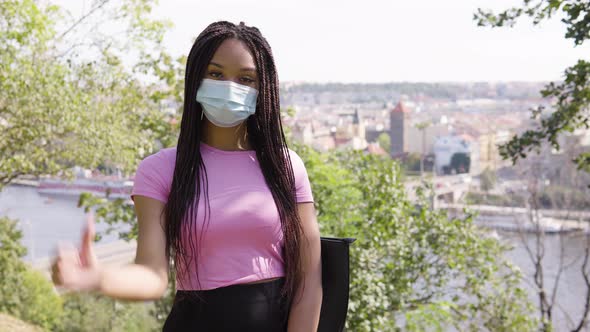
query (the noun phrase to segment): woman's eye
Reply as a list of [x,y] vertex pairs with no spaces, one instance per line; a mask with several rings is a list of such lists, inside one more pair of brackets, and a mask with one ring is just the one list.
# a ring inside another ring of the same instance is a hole
[[212,77],[217,78],[221,77],[221,73],[217,72],[209,72],[209,75]]
[[242,77],[242,81],[246,83],[253,83],[255,82],[254,79],[247,77]]

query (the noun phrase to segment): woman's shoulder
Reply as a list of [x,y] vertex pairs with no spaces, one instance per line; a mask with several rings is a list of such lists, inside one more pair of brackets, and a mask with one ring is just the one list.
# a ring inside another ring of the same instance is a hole
[[307,181],[307,169],[304,161],[298,153],[290,148],[288,148],[292,167],[296,182],[299,183],[303,181]]
[[145,160],[167,160],[171,159],[175,160],[176,152],[176,148],[175,146],[173,147],[163,148],[151,154],[146,156],[142,161]]
[[290,148],[288,148],[288,150],[292,165],[294,168],[297,167],[301,167],[305,168],[304,163],[302,159],[298,153]]
[[296,199],[298,203],[305,202],[313,202],[314,200],[310,182],[308,176],[307,170],[305,164],[303,160],[298,153],[293,150],[289,148],[289,152],[292,166],[293,172],[295,179],[296,195]]
[[138,168],[142,169],[161,170],[170,168],[174,169],[174,166],[176,158],[176,147],[170,147],[166,148],[163,148],[156,152],[149,155],[142,159],[138,167]]
[[170,147],[161,149],[157,152],[156,153],[159,157],[163,159],[168,161],[175,162],[176,158],[176,153],[177,149],[175,145],[174,147]]
[[153,198],[161,201],[166,202],[169,194],[174,170],[176,147],[171,148],[164,148],[142,159],[138,166],[137,170],[133,179],[134,183],[131,195],[131,199],[135,195],[141,195]]

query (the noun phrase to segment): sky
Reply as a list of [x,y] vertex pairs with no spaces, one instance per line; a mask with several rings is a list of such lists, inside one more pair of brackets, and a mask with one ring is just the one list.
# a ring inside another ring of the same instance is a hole
[[[335,82],[403,82],[546,81],[563,79],[563,70],[581,58],[590,59],[590,46],[574,47],[572,41],[564,39],[565,27],[557,17],[536,27],[526,17],[513,28],[479,28],[472,17],[478,8],[501,9],[520,4],[523,0],[388,0],[314,0],[219,0],[213,1],[161,0],[154,12],[156,17],[170,20],[175,26],[166,34],[165,44],[173,55],[188,54],[194,38],[209,24],[218,20],[226,20],[236,23],[241,21],[259,28],[272,47],[280,81]],[[66,5],[74,0],[62,0]]]

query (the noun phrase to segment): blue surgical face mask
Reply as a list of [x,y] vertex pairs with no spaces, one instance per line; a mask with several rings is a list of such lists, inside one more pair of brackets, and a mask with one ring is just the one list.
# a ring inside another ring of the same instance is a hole
[[224,81],[208,79],[203,79],[197,93],[196,99],[202,106],[205,116],[215,125],[221,127],[231,127],[236,126],[245,120],[251,115],[255,113],[258,91],[253,88],[230,81]]

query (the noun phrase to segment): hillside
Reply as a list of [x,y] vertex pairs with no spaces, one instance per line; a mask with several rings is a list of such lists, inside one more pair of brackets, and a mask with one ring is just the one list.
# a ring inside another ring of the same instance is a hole
[[31,325],[20,320],[16,318],[0,312],[0,332],[40,332],[44,331],[41,328]]

